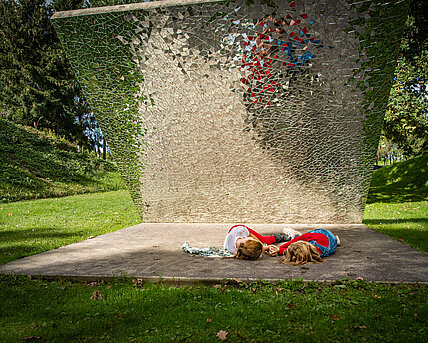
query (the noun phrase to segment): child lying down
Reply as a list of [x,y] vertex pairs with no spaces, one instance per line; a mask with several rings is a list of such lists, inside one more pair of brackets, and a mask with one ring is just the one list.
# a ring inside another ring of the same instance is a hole
[[[182,245],[182,249],[186,252],[193,254],[198,254],[205,257],[237,258],[248,260],[256,260],[265,253],[272,256],[283,255],[284,259],[281,261],[286,264],[301,265],[307,263],[320,263],[324,261],[323,258],[334,254],[340,243],[339,237],[326,230],[321,228],[310,231],[304,234],[290,228],[285,228],[282,233],[264,236],[244,225],[234,225],[228,232],[225,239],[223,248],[214,247],[206,248],[198,248],[192,247],[186,242]],[[277,243],[285,243],[280,246],[273,245]]]
[[[310,231],[304,234],[289,228],[285,228],[282,234],[263,236],[248,227],[244,225],[235,225],[229,231],[225,239],[224,245],[224,249],[230,253],[236,258],[251,260],[257,260],[264,252],[272,256],[284,255],[283,263],[290,264],[299,265],[307,263],[320,263],[324,261],[323,258],[331,255],[335,253],[337,247],[340,243],[339,237],[334,235],[327,230],[321,228]],[[272,244],[281,242],[287,242],[280,246],[278,246]]]

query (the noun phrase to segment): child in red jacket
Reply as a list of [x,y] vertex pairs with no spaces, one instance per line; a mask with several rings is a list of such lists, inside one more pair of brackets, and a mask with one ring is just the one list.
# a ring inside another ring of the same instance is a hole
[[263,252],[268,252],[271,244],[285,242],[289,241],[297,235],[301,235],[298,231],[288,228],[284,229],[282,233],[265,236],[261,235],[255,231],[244,225],[234,225],[229,231],[225,239],[224,245],[224,249],[233,254],[238,258],[254,260],[260,257]]
[[[235,255],[236,258],[255,260],[261,256],[264,252],[269,253],[272,257],[282,253],[285,256],[283,262],[289,264],[302,264],[310,262],[323,262],[322,257],[330,256],[335,253],[337,247],[340,243],[338,236],[335,236],[330,232],[324,229],[316,229],[302,235],[298,231],[288,228],[284,229],[284,233],[275,235],[263,236],[251,229],[243,225],[235,225],[230,229],[228,234],[225,239],[224,248]],[[287,241],[288,240],[288,242],[279,247],[272,244]]]
[[299,265],[311,262],[323,262],[323,258],[334,254],[338,245],[340,245],[339,237],[334,235],[327,230],[320,228],[321,229],[316,229],[302,235],[298,236],[279,247],[272,245],[270,246],[268,251],[271,256],[275,256],[283,253],[284,257],[283,263]]

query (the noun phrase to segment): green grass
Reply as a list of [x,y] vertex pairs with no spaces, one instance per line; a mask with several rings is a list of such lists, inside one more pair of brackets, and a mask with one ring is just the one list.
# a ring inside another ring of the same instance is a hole
[[393,164],[374,171],[369,191],[368,199],[364,214],[363,223],[376,230],[423,252],[428,253],[428,154],[427,154],[402,162]]
[[135,207],[128,192],[124,191],[116,191],[104,193],[88,194],[61,198],[43,199],[0,204],[0,264],[20,258],[56,248],[65,245],[134,225],[140,222],[140,218],[137,214]]
[[424,155],[402,162],[380,168],[374,172],[371,182],[367,204],[378,203],[399,203],[413,201],[419,201],[428,200],[428,153]]
[[428,201],[421,201],[417,202],[388,203],[374,203],[366,205],[364,216],[363,223],[372,228],[378,231],[404,243],[416,249],[428,254]]
[[[2,307],[0,314],[0,342],[37,341],[58,342],[220,342],[216,335],[222,330],[228,333],[225,342],[424,342],[428,333],[428,288],[423,285],[387,285],[368,283],[361,281],[343,281],[336,284],[305,283],[297,281],[281,282],[275,285],[266,282],[207,287],[199,286],[176,288],[161,284],[157,285],[120,280],[109,283],[91,284],[39,280],[22,277],[0,276],[0,300]],[[100,299],[93,294],[101,295]]]
[[15,124],[0,118],[0,202],[5,202],[80,194],[84,193],[99,192],[124,189],[125,186],[113,162],[106,161],[87,153],[78,152],[77,147],[66,141],[51,134]]

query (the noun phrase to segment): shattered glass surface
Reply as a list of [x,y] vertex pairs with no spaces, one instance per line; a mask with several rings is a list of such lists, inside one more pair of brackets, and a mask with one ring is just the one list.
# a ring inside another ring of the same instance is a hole
[[344,223],[361,222],[383,119],[395,67],[402,28],[406,19],[407,5],[406,1],[348,1],[342,0],[314,1],[310,0],[226,1],[204,2],[180,0],[145,3],[131,9],[110,7],[108,11],[61,12],[54,16],[53,22],[66,52],[99,123],[144,222],[267,222]]

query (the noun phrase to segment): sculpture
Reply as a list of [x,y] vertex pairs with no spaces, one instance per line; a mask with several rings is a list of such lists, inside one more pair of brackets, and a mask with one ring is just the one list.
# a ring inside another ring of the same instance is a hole
[[327,0],[322,2],[269,0],[231,1],[168,0],[56,13],[53,17],[55,28],[97,119],[144,222],[253,222],[356,223],[361,222],[400,41],[400,31],[406,16],[407,2]]

